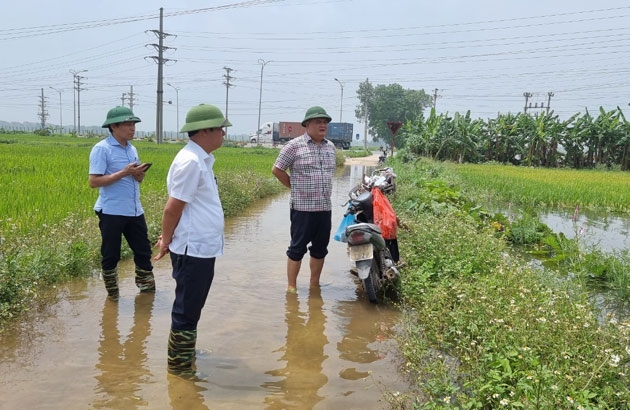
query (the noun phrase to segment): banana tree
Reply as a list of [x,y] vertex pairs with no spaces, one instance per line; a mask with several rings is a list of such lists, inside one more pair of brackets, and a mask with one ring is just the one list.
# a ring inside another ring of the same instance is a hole
[[412,153],[423,156],[432,156],[434,150],[433,146],[439,126],[440,119],[436,114],[435,109],[431,109],[428,118],[425,119],[423,114],[421,113],[413,119],[406,122],[401,131],[406,134],[406,148]]
[[542,113],[536,114],[533,119],[534,131],[529,142],[528,155],[528,163],[532,165],[549,167],[553,167],[557,166],[557,150],[561,132],[561,125],[558,121],[558,117],[550,113]]
[[619,114],[621,122],[620,123],[621,137],[619,141],[620,149],[620,157],[619,161],[621,170],[625,171],[630,169],[630,122],[626,118],[621,109],[617,107]]
[[583,115],[576,114],[564,123],[567,127],[562,143],[563,146],[566,151],[565,156],[565,160],[567,164],[576,169],[580,169],[586,167],[590,163],[588,159],[588,141],[592,133],[593,119],[588,111]]
[[453,118],[454,143],[452,145],[453,153],[453,159],[461,163],[465,160],[468,162],[477,162],[477,149],[479,141],[479,132],[483,126],[483,120],[472,120],[470,117],[470,111],[467,111],[465,115],[462,115],[456,112]]
[[492,160],[504,163],[517,161],[523,154],[523,146],[517,125],[520,114],[507,113],[498,115],[496,119],[489,119],[485,128],[486,134],[481,136],[479,145],[485,149],[485,160],[488,161]]
[[607,112],[600,106],[600,115],[595,119],[593,126],[594,134],[592,139],[594,156],[593,160],[593,164],[603,164],[612,162],[614,160],[617,143],[621,136],[620,121],[620,111],[616,109]]

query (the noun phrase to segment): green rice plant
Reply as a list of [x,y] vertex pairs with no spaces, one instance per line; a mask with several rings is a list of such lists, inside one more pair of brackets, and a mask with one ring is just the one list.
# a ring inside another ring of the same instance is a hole
[[[5,237],[15,234],[33,232],[59,222],[68,215],[77,214],[88,217],[91,213],[99,191],[88,186],[88,164],[89,152],[98,139],[37,137],[11,136],[16,142],[9,144],[0,144],[0,156],[5,170],[0,175],[0,185],[4,194],[0,206],[0,230]],[[215,170],[219,181],[226,180],[226,184],[220,184],[220,189],[227,202],[247,206],[251,201],[279,190],[270,173],[277,151],[233,148],[222,148],[215,152],[216,161]],[[166,175],[171,162],[182,144],[169,144],[157,145],[144,141],[134,141],[142,161],[154,163],[141,185],[142,202],[148,217],[153,216],[150,211],[154,207],[160,209],[166,198]],[[230,195],[235,189],[244,193],[244,199],[239,202],[231,200]],[[242,181],[233,175],[244,171],[249,177]],[[241,181],[240,189],[231,185],[236,180]],[[227,213],[233,213],[232,209],[228,207]]]
[[481,200],[498,198],[504,202],[537,207],[585,208],[619,212],[630,212],[630,192],[627,188],[630,183],[630,174],[622,171],[557,169],[521,167],[489,163],[485,164],[446,164],[454,173],[457,182],[467,189],[467,192]]

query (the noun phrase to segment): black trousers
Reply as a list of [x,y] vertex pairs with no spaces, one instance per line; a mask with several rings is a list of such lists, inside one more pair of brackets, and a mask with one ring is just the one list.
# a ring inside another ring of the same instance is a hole
[[152,271],[152,253],[151,246],[148,236],[148,231],[144,215],[134,217],[104,214],[102,211],[96,213],[99,218],[99,225],[102,241],[101,245],[102,265],[102,270],[110,270],[116,268],[117,264],[121,257],[122,236],[124,236],[131,249],[133,252],[135,265],[143,270]]
[[186,255],[182,255],[171,252],[170,254],[173,270],[172,275],[176,282],[175,297],[171,314],[171,330],[196,330],[199,319],[207,298],[214,276],[214,270],[216,258],[199,258]]

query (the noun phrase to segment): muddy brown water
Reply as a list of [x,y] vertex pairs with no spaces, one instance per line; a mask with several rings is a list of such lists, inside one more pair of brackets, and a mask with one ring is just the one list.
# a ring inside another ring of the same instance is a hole
[[[120,265],[121,299],[117,302],[107,301],[103,283],[96,277],[74,281],[59,289],[59,301],[42,312],[33,313],[30,318],[0,335],[0,409],[290,409],[384,409],[388,407],[382,396],[384,391],[406,391],[408,387],[399,370],[401,359],[392,333],[400,314],[393,306],[371,306],[351,274],[344,244],[331,240],[319,291],[308,290],[308,272],[304,265],[298,279],[298,295],[286,295],[285,253],[289,230],[288,193],[260,202],[246,214],[227,220],[225,254],[217,260],[215,279],[198,327],[197,367],[204,380],[190,383],[166,373],[166,351],[174,289],[169,257],[157,263],[155,269],[158,291],[154,294],[138,294],[133,281],[133,266],[128,260]],[[333,233],[341,218],[348,191],[370,167],[361,165],[347,166],[336,176],[333,197]]]

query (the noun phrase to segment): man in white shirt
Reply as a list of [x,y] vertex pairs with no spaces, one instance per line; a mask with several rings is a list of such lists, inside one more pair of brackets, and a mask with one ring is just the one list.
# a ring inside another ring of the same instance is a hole
[[162,233],[158,242],[159,251],[154,260],[158,260],[170,252],[174,278],[176,282],[175,298],[171,315],[171,327],[168,346],[168,372],[187,378],[196,376],[191,364],[194,360],[197,335],[197,325],[214,277],[215,258],[223,254],[224,236],[224,216],[213,169],[215,159],[211,152],[221,147],[225,134],[225,127],[232,125],[217,107],[209,104],[201,104],[194,107],[187,113],[186,122],[180,132],[188,132],[189,142],[174,158],[167,176],[168,199],[165,206],[162,222]]

